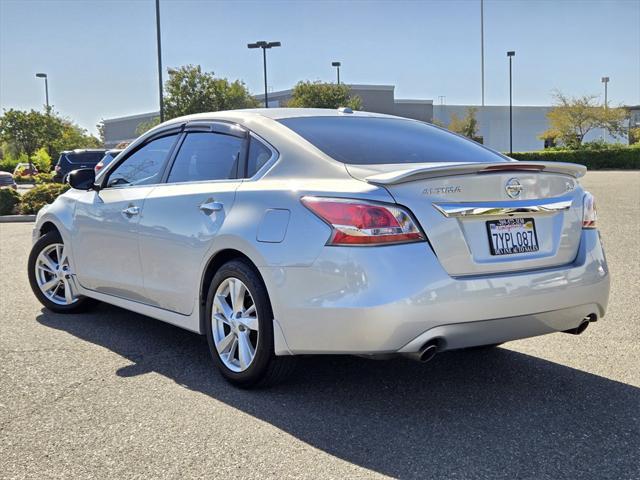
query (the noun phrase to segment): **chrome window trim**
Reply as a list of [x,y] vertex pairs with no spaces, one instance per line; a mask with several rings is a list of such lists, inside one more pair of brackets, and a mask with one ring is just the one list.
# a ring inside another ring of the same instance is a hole
[[[245,158],[248,152],[248,130],[243,126],[237,123],[221,121],[207,121],[203,122],[197,122],[187,123],[184,128],[181,136],[176,143],[167,163],[166,167],[159,185],[177,185],[228,182],[235,181],[242,181],[243,179],[237,171],[235,178],[201,180],[177,182],[170,182],[169,177],[174,166],[178,155],[188,135],[196,133],[208,133],[214,135],[222,135],[237,138],[243,142],[241,147],[240,154],[244,153]],[[235,127],[240,131],[244,132],[242,136],[234,133],[227,133],[215,130],[215,125],[223,125],[225,128],[230,127]],[[243,168],[246,163],[246,157],[244,160],[240,157],[239,162]]]
[[482,202],[459,202],[433,203],[433,207],[448,218],[479,216],[500,216],[531,213],[554,213],[566,210],[571,207],[573,200],[571,196],[557,198],[520,201]]
[[153,129],[147,132],[135,140],[118,154],[116,158],[102,171],[98,175],[100,190],[107,189],[131,188],[135,185],[124,185],[108,186],[108,178],[118,166],[125,162],[128,158],[145,145],[159,138],[175,134],[178,136],[163,166],[160,183],[141,185],[137,186],[153,186],[162,184],[166,171],[179,143],[182,139],[182,135],[185,124],[182,123],[178,124],[172,124],[163,128]]

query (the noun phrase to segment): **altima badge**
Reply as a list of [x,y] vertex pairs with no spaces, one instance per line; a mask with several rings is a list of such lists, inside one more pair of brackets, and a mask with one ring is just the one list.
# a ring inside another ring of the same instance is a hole
[[524,188],[517,178],[511,178],[506,184],[505,188],[507,195],[511,198],[518,198],[521,194]]

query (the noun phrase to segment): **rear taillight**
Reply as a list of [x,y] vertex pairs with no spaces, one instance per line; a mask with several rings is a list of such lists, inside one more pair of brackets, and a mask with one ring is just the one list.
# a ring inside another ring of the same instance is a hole
[[103,166],[103,162],[101,161],[97,164],[96,164],[94,168],[95,172],[97,172],[101,170]]
[[582,229],[592,229],[596,228],[597,216],[595,201],[594,196],[589,192],[585,192],[583,199],[583,212]]
[[327,245],[374,245],[423,241],[425,237],[407,211],[399,206],[388,204],[382,204],[358,200],[335,198],[305,196],[301,200],[306,207],[332,227],[332,233]]

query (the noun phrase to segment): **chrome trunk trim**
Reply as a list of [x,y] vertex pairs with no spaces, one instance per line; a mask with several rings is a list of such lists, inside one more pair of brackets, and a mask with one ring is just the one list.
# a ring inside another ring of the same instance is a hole
[[481,202],[433,203],[434,208],[448,218],[455,217],[486,216],[508,216],[517,214],[538,213],[554,213],[566,210],[572,206],[573,197],[562,197],[557,198],[537,200],[515,201]]

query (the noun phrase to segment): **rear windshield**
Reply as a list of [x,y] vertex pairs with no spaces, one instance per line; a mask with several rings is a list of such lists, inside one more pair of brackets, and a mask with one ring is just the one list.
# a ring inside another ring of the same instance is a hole
[[288,127],[334,159],[347,164],[383,164],[449,162],[493,162],[508,161],[505,157],[474,142],[450,133],[444,130],[422,122],[391,118],[330,116],[328,117],[300,117],[280,119],[279,122]]
[[70,163],[92,163],[97,164],[101,160],[105,153],[104,151],[98,151],[94,152],[69,153],[64,154]]

